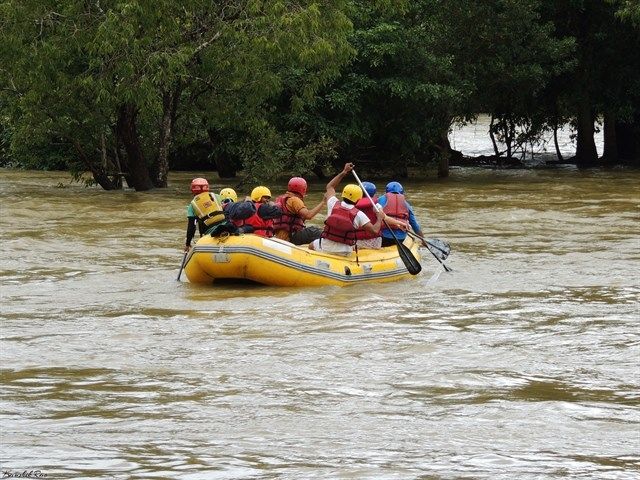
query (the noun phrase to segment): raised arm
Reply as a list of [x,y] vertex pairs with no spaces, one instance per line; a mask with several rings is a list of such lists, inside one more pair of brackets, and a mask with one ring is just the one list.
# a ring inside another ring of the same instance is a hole
[[340,183],[344,177],[352,171],[355,165],[351,163],[346,163],[342,171],[333,178],[329,182],[326,186],[326,198],[335,195],[336,188]]

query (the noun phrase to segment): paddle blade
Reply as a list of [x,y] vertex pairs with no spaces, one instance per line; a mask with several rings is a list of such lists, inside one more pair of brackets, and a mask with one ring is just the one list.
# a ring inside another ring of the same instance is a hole
[[183,257],[182,261],[176,281],[180,281],[180,278],[185,265],[188,253],[189,252],[185,252]]
[[422,268],[420,263],[415,257],[409,248],[405,245],[396,239],[396,243],[400,257],[408,271],[412,275],[416,275],[420,272]]
[[446,260],[449,255],[451,250],[450,245],[446,242],[439,239],[426,239],[425,243],[430,252],[442,261]]

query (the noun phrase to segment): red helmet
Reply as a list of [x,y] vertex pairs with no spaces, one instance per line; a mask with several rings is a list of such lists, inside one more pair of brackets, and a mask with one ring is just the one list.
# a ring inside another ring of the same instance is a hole
[[204,178],[200,178],[200,177],[192,180],[191,185],[191,192],[195,195],[200,194],[200,193],[209,191],[209,185],[206,179]]
[[305,179],[301,177],[294,177],[289,180],[287,188],[288,192],[296,193],[302,196],[305,196],[307,189],[307,183]]

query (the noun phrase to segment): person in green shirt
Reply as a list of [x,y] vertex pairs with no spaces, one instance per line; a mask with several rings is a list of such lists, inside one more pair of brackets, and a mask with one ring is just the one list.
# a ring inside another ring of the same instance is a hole
[[[184,252],[188,252],[191,247],[191,243],[196,232],[196,228],[198,229],[200,236],[203,236],[208,227],[204,223],[203,221],[199,219],[194,210],[192,202],[190,202],[187,207],[187,224],[186,241],[184,249]],[[192,180],[190,189],[194,197],[201,193],[210,191],[208,181],[204,178],[199,177]]]

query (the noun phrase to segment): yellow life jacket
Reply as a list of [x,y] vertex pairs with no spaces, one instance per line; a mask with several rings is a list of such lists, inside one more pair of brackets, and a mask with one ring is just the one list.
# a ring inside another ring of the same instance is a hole
[[200,220],[204,222],[206,226],[213,226],[225,220],[225,216],[221,205],[216,197],[208,192],[203,192],[193,198],[191,204],[195,213]]

